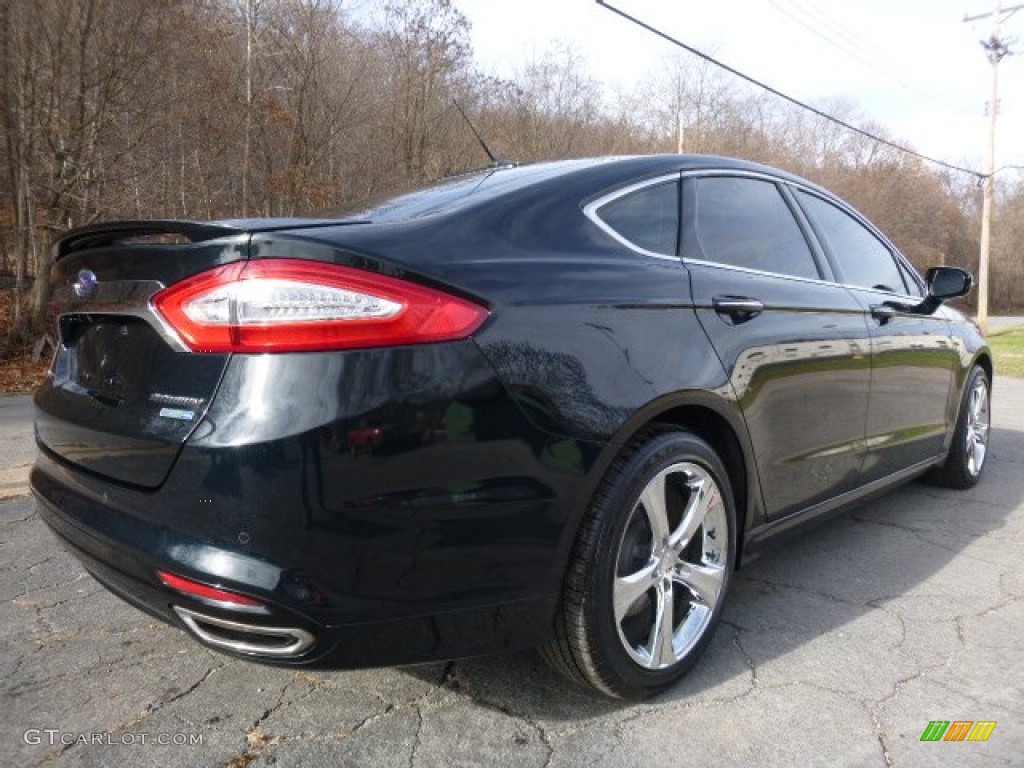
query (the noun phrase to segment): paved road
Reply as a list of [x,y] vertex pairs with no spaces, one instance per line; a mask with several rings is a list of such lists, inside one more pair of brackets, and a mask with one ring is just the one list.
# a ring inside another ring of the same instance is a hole
[[[800,540],[754,563],[739,575],[727,615],[707,655],[683,683],[662,698],[636,706],[606,702],[569,686],[529,653],[410,668],[351,672],[285,671],[234,661],[204,650],[176,630],[155,622],[104,592],[57,546],[23,494],[0,503],[0,670],[0,764],[75,766],[444,766],[455,765],[554,766],[818,765],[839,766],[1020,765],[1024,747],[1024,518],[1024,381],[996,381],[994,445],[985,481],[970,493],[947,492],[912,484],[820,527]],[[29,460],[27,399],[0,399],[3,459],[9,466]],[[930,720],[995,720],[998,724],[986,743],[922,743],[919,738]],[[110,743],[61,745],[81,733]],[[154,744],[201,737],[202,745]]]
[[[34,450],[32,422],[31,398],[27,396],[0,396],[0,500],[25,494],[28,472]],[[5,562],[0,554],[0,569]]]
[[993,316],[988,318],[988,327],[990,331],[995,331],[1010,327],[1024,327],[1024,317],[1014,316]]

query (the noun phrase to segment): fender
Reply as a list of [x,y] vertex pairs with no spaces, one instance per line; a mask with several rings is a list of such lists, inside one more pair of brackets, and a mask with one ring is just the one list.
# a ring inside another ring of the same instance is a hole
[[742,413],[735,398],[723,396],[720,392],[697,389],[689,389],[666,394],[651,401],[634,413],[603,446],[571,506],[559,550],[559,572],[564,572],[583,517],[590,504],[597,489],[615,459],[626,445],[651,425],[661,422],[676,425],[707,438],[700,428],[703,415],[711,414],[726,424],[740,450],[744,476],[745,492],[737,501],[740,522],[737,533],[737,569],[741,564],[746,532],[764,521],[764,506],[756,464]]

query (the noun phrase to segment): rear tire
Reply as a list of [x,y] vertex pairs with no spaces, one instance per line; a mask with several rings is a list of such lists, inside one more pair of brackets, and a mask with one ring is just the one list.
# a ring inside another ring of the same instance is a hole
[[922,479],[929,484],[954,489],[968,489],[977,484],[984,469],[989,447],[991,384],[985,371],[978,365],[971,370],[962,397],[957,421],[949,453],[944,463],[930,470]]
[[686,431],[655,432],[629,446],[608,471],[584,519],[566,576],[561,604],[556,614],[555,637],[541,653],[556,670],[571,679],[617,698],[644,698],[669,688],[692,667],[709,643],[722,612],[735,565],[736,515],[731,487],[723,463],[707,443]]

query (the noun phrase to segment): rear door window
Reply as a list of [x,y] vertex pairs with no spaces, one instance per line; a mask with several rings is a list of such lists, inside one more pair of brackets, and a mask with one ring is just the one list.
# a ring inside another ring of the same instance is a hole
[[821,278],[817,264],[801,229],[776,185],[769,181],[739,177],[708,177],[699,179],[697,184],[696,233],[704,258],[711,262],[784,275],[813,279]]

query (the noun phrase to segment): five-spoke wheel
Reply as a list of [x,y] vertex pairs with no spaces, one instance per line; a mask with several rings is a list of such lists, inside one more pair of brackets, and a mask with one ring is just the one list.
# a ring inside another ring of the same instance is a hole
[[722,493],[712,476],[699,465],[687,462],[674,464],[657,473],[647,484],[633,508],[618,547],[612,602],[619,639],[632,659],[647,669],[665,669],[683,659],[702,635],[720,598],[725,579],[725,566],[729,544],[724,535],[728,530]]
[[545,650],[545,657],[562,673],[613,696],[635,698],[654,694],[673,684],[692,666],[709,643],[722,610],[734,568],[736,519],[732,489],[725,466],[712,448],[695,434],[664,429],[636,440],[612,466],[585,517],[567,575],[561,607],[556,617],[556,637]]
[[956,424],[948,454],[943,464],[933,468],[924,478],[926,482],[948,488],[965,489],[974,486],[980,479],[990,448],[990,409],[991,383],[988,375],[982,367],[974,366],[968,376],[963,392]]
[[970,390],[967,408],[966,450],[968,471],[975,476],[979,475],[984,464],[987,452],[988,436],[990,424],[988,383],[985,377],[978,377],[974,381]]

